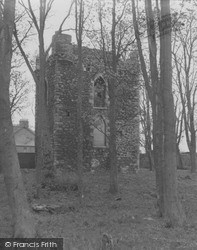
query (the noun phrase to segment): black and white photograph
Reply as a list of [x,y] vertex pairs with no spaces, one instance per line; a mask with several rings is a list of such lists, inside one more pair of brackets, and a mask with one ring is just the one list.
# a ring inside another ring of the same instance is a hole
[[197,250],[197,58],[197,0],[0,0],[0,250],[12,249],[59,250]]

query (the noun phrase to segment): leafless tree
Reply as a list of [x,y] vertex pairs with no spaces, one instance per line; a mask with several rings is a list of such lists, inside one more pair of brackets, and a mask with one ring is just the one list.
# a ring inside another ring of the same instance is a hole
[[[132,26],[129,22],[128,16],[128,12],[131,10],[129,1],[120,2],[116,0],[114,0],[107,2],[103,2],[97,1],[97,4],[95,4],[98,10],[98,16],[93,15],[92,21],[87,34],[90,39],[92,45],[99,50],[102,54],[103,70],[108,83],[109,105],[109,111],[108,115],[109,121],[109,127],[110,133],[108,138],[109,140],[109,153],[110,175],[110,187],[109,189],[110,193],[114,194],[118,193],[117,171],[117,130],[116,126],[117,114],[116,112],[117,108],[117,86],[119,85],[118,72],[119,64],[125,55],[125,57],[129,58],[129,53],[134,41],[134,37],[132,33]],[[93,21],[97,16],[100,28],[95,26]]]
[[162,91],[163,111],[163,132],[164,142],[163,140],[164,148],[164,169],[163,173],[164,189],[164,216],[168,219],[172,226],[177,225],[183,225],[186,219],[185,214],[179,201],[177,191],[176,174],[177,162],[176,153],[177,151],[176,146],[175,123],[175,116],[173,99],[172,90],[172,64],[171,41],[171,19],[170,4],[170,0],[165,1],[161,0],[161,11],[160,34],[160,78]]
[[[49,129],[47,99],[46,101],[47,93],[47,85],[45,80],[46,68],[46,63],[47,57],[52,45],[52,42],[47,49],[45,47],[44,34],[46,23],[46,21],[52,7],[54,0],[50,0],[48,1],[44,0],[40,0],[39,19],[34,11],[32,5],[32,1],[28,0],[27,7],[22,0],[20,3],[22,7],[23,7],[29,18],[30,22],[29,26],[33,25],[36,30],[39,44],[39,54],[38,58],[39,66],[39,70],[35,70],[24,49],[18,35],[18,30],[16,26],[15,27],[14,34],[17,45],[20,51],[33,78],[36,85],[36,164],[37,194],[39,195],[41,186],[44,181],[47,185],[47,175],[49,179],[49,183],[54,176],[53,156],[52,151],[52,147],[50,139],[50,133]],[[62,32],[62,27],[65,22],[69,16],[73,5],[74,1],[72,1],[68,13],[60,25],[59,32]]]
[[12,118],[15,113],[16,113],[20,114],[22,110],[26,107],[27,107],[27,96],[29,92],[28,83],[28,81],[23,79],[22,78],[22,73],[19,71],[14,70],[16,71],[12,71],[11,75],[10,84],[10,105]]
[[45,50],[44,35],[46,20],[49,13],[52,7],[53,0],[48,1],[44,0],[40,0],[39,18],[37,18],[32,6],[31,0],[28,0],[27,7],[22,0],[20,3],[22,7],[23,7],[30,19],[30,27],[33,23],[35,30],[36,28],[39,44],[39,72],[35,71],[19,39],[17,27],[15,26],[14,34],[17,45],[36,84],[36,140],[36,170],[37,190],[37,194],[39,197],[42,183],[46,182],[46,176],[53,177],[54,173],[52,154],[52,148],[50,139],[50,135],[48,118],[46,94],[47,90],[47,86],[45,81],[46,63],[47,56],[49,51],[50,47]]
[[8,196],[10,208],[11,208],[13,225],[14,227],[13,237],[20,238],[25,237],[36,237],[35,222],[29,208],[26,195],[21,173],[14,139],[13,128],[11,118],[11,114],[9,96],[9,89],[11,68],[12,50],[12,38],[14,25],[15,13],[15,0],[5,0],[3,4],[3,8],[0,9],[0,78],[0,83],[1,87],[0,96],[0,134],[1,138],[0,143],[0,161],[3,168],[4,179]]
[[186,13],[179,18],[179,24],[181,21],[181,26],[177,25],[174,30],[174,35],[173,56],[177,77],[177,83],[183,112],[183,116],[185,131],[186,139],[190,154],[191,164],[191,172],[195,173],[197,168],[196,157],[196,123],[195,119],[196,107],[196,94],[197,88],[196,83],[197,77],[196,62],[197,64],[196,57],[197,35],[196,36],[197,21],[193,10],[191,10]]
[[76,35],[78,50],[78,58],[77,73],[78,71],[77,80],[77,134],[77,158],[78,178],[78,185],[80,194],[80,198],[83,197],[83,182],[82,178],[83,172],[83,119],[82,121],[83,113],[83,109],[82,102],[84,85],[83,80],[83,69],[82,48],[82,43],[84,27],[84,2],[83,0],[77,1],[79,0],[75,0],[75,19],[76,25],[75,27],[76,31]]
[[[177,92],[177,89],[173,91],[174,102],[174,106],[176,118],[176,122],[175,129],[176,137],[177,155],[177,167],[181,169],[183,169],[183,163],[180,150],[180,143],[183,136],[184,130],[183,124],[184,122],[183,115],[183,111],[182,106],[180,102],[180,99],[179,92]],[[175,83],[174,78],[173,81],[173,85],[178,86]]]
[[140,109],[141,109],[140,115],[141,119],[140,120],[142,128],[142,132],[144,137],[144,147],[146,155],[147,158],[148,156],[149,167],[151,171],[154,169],[153,153],[152,144],[153,139],[152,132],[152,116],[150,102],[146,89],[145,89],[143,85],[142,90],[142,97]]
[[[154,161],[156,172],[156,182],[158,193],[158,202],[160,215],[166,217],[172,225],[178,224],[182,224],[185,219],[185,216],[183,212],[177,196],[176,179],[176,148],[175,127],[174,104],[173,106],[172,89],[171,60],[171,22],[169,1],[156,1],[156,16],[154,16],[152,1],[145,1],[149,52],[150,70],[150,77],[149,77],[146,63],[145,62],[139,30],[139,26],[137,20],[135,0],[132,0],[133,20],[140,60],[145,86],[151,103],[153,116],[153,139]],[[157,46],[156,35],[158,32],[155,28],[159,26],[160,48],[160,67],[158,67],[157,58]],[[160,22],[156,26],[156,21]]]
[[154,164],[156,172],[156,177],[157,193],[159,212],[161,216],[163,212],[163,180],[162,175],[163,153],[162,155],[163,149],[163,144],[161,143],[163,140],[162,110],[161,95],[161,88],[159,78],[159,72],[157,58],[157,48],[156,31],[155,18],[159,19],[159,15],[155,17],[153,12],[152,1],[145,1],[146,5],[145,4],[146,12],[146,19],[145,17],[147,28],[148,47],[150,70],[150,75],[148,74],[149,70],[146,63],[145,56],[143,52],[140,30],[136,8],[135,0],[132,0],[132,5],[133,23],[138,50],[141,68],[142,73],[146,90],[150,101],[152,110],[153,126],[153,148]]

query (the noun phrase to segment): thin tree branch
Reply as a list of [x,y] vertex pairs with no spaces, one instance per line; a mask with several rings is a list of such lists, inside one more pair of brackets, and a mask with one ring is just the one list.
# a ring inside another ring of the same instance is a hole
[[70,5],[68,13],[64,19],[63,20],[61,24],[60,23],[59,31],[61,34],[62,30],[63,25],[70,15],[72,10],[73,5],[75,2],[75,0],[72,0],[71,4]]

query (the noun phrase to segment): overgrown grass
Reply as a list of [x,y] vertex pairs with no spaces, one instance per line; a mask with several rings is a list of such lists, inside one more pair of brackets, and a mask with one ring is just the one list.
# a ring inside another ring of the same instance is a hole
[[[64,250],[88,250],[107,249],[120,250],[131,249],[135,250],[148,249],[152,250],[183,249],[188,250],[193,249],[197,249],[197,240],[196,236],[197,228],[197,175],[192,175],[187,171],[178,171],[178,182],[180,198],[187,215],[188,221],[187,226],[180,228],[176,228],[166,227],[165,223],[162,219],[157,217],[156,205],[156,200],[155,177],[154,173],[147,170],[141,170],[137,173],[119,173],[118,179],[119,183],[119,194],[116,196],[111,196],[108,191],[109,187],[109,173],[105,171],[98,171],[84,174],[84,197],[81,201],[78,195],[78,191],[67,187],[69,182],[71,185],[76,184],[77,179],[75,174],[68,176],[60,175],[57,179],[56,185],[38,200],[33,197],[32,192],[32,187],[35,183],[34,175],[34,171],[29,171],[23,172],[26,187],[32,203],[52,205],[56,205],[57,209],[35,213],[35,217],[38,222],[38,229],[40,237],[60,237],[64,238]],[[1,218],[0,233],[0,237],[9,237],[11,232],[10,229],[10,217],[5,190],[2,177],[0,180],[0,198],[1,203],[0,214]]]

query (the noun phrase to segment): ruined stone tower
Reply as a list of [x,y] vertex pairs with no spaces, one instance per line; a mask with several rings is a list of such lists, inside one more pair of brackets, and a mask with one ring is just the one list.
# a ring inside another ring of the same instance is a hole
[[[47,75],[46,79],[47,87],[47,96],[53,152],[54,166],[68,169],[75,169],[77,154],[76,150],[77,142],[76,119],[77,112],[76,107],[77,92],[76,88],[77,70],[77,46],[72,44],[70,35],[57,33],[53,36],[52,45],[52,53],[47,62]],[[108,138],[109,134],[108,115],[109,100],[108,95],[108,77],[105,71],[101,51],[84,47],[83,50],[83,66],[84,70],[83,75],[84,86],[83,99],[83,115],[84,137],[84,167],[89,169],[95,164],[99,167],[108,166]],[[118,160],[119,166],[129,166],[134,167],[138,164],[139,144],[139,120],[138,116],[139,102],[138,69],[137,57],[135,52],[132,52],[131,58],[121,64],[118,70],[117,103],[117,144]]]

